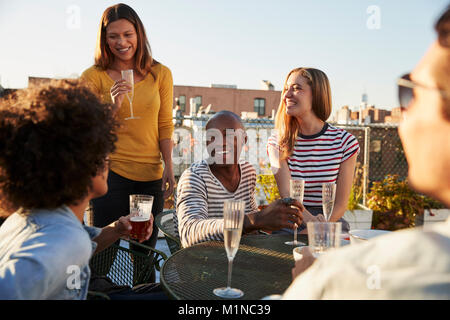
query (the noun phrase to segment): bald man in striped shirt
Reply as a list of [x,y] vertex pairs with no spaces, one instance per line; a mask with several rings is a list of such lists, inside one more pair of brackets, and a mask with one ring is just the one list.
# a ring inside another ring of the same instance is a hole
[[218,240],[223,242],[223,205],[225,200],[240,200],[245,201],[245,214],[243,229],[243,234],[252,233],[261,229],[273,231],[285,228],[294,228],[295,224],[300,225],[303,220],[302,213],[304,209],[301,203],[291,199],[288,206],[286,201],[280,200],[272,203],[265,209],[258,211],[254,196],[256,181],[256,173],[251,164],[245,161],[239,161],[241,151],[247,140],[244,127],[238,115],[228,111],[219,111],[206,123],[208,159],[193,163],[190,168],[186,169],[178,182],[175,223],[183,248],[205,241]]

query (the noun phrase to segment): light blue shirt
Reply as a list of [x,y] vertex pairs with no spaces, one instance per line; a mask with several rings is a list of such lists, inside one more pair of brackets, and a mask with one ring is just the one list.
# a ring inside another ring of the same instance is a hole
[[96,247],[96,243],[91,240],[100,234],[101,229],[83,226],[72,211],[66,205],[54,210],[33,210],[25,213],[20,210],[9,217],[0,228],[0,299],[28,299],[32,300],[55,299],[86,299],[90,276],[89,261]]

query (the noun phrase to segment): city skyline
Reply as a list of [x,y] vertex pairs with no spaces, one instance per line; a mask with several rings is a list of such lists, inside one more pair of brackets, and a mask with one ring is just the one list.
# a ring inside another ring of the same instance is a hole
[[[194,1],[131,1],[125,2],[137,11],[144,23],[155,58],[171,69],[175,85],[198,86],[208,87],[212,84],[236,85],[240,89],[260,89],[261,80],[269,80],[280,91],[288,71],[299,66],[308,66],[321,69],[329,76],[332,92],[334,113],[345,104],[353,108],[360,104],[362,93],[368,94],[368,103],[380,108],[392,109],[398,106],[395,82],[398,76],[411,70],[435,37],[433,28],[435,20],[447,5],[447,1],[375,1],[347,1],[337,2],[326,0],[310,3],[303,1],[217,1]],[[43,77],[62,77],[79,76],[83,70],[92,65],[98,26],[102,12],[117,1],[42,1],[38,3],[20,0],[14,2],[0,1],[0,30],[6,49],[0,53],[0,84],[4,87],[20,88],[27,85],[28,76]]]

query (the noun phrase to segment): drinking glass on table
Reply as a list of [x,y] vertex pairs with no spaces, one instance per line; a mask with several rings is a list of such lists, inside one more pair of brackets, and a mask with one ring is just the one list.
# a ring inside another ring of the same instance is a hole
[[228,260],[228,276],[227,287],[217,288],[213,290],[214,294],[220,297],[228,299],[242,297],[244,293],[240,290],[235,288],[231,288],[231,280],[233,260],[238,250],[242,232],[243,222],[245,211],[245,202],[243,201],[226,200],[224,203],[223,217],[224,215],[224,244]]
[[[304,193],[305,184],[305,180],[301,179],[291,179],[290,182],[290,197],[300,202],[301,203],[303,203]],[[294,235],[294,241],[288,241],[284,244],[297,246],[298,245],[305,245],[304,243],[297,241],[297,228],[298,228],[297,224],[295,224]]]
[[130,221],[132,228],[130,235],[131,238],[137,240],[141,240],[145,239],[146,231],[150,225],[150,221],[152,213],[152,208],[154,197],[150,195],[133,194],[129,196],[130,202]]
[[326,221],[329,221],[333,210],[335,200],[336,188],[336,184],[334,183],[326,183],[322,184],[322,196],[323,214],[325,218]]
[[331,248],[335,248],[340,247],[341,242],[340,238],[341,232],[341,222],[307,222],[308,237],[309,247],[311,249],[313,256],[317,258],[319,256],[323,253]]
[[141,117],[135,117],[133,113],[133,109],[132,102],[134,95],[134,76],[133,71],[134,70],[131,69],[127,70],[123,70],[121,71],[122,79],[126,81],[131,87],[131,92],[127,92],[127,94],[126,95],[130,105],[130,117],[125,118],[125,120],[135,119],[139,119]]

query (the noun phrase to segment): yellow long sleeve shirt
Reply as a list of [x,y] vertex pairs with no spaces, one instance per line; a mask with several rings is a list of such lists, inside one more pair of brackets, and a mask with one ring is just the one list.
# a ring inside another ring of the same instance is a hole
[[[134,116],[140,119],[124,120],[130,116],[130,107],[128,99],[125,97],[117,113],[122,125],[118,132],[118,140],[116,144],[116,151],[110,156],[111,162],[111,170],[124,177],[136,181],[154,181],[162,178],[163,169],[159,143],[162,139],[171,139],[174,128],[172,120],[173,86],[173,81],[170,69],[159,63],[152,67],[152,74],[148,73],[144,79],[134,85],[134,96],[132,102]],[[83,72],[81,78],[88,81],[92,88],[99,93],[104,102],[112,103],[110,90],[114,82],[105,70],[93,66]]]

